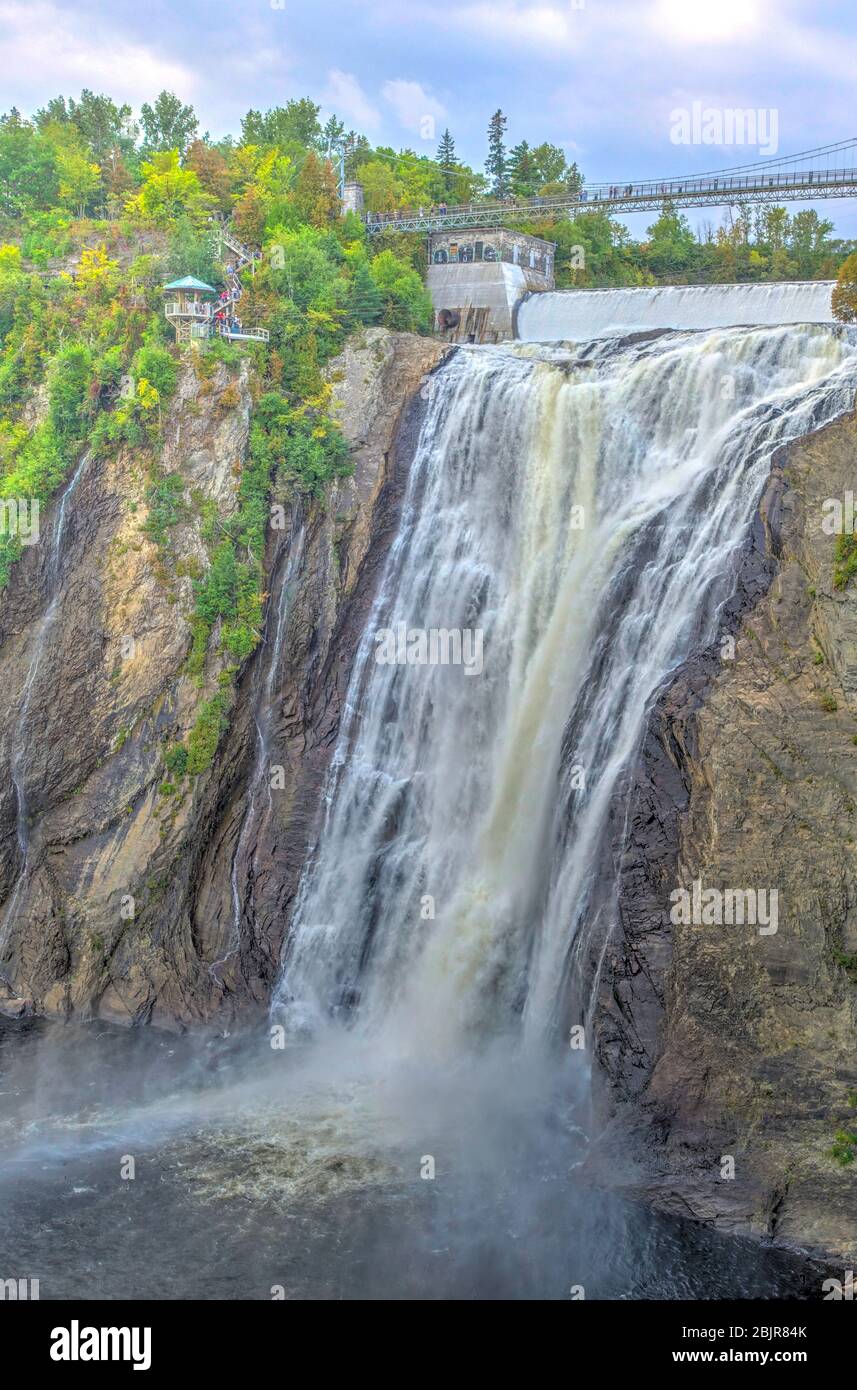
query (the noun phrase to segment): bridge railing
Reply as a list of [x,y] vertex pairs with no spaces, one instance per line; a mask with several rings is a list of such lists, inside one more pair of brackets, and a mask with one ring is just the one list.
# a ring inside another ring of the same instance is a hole
[[670,180],[651,180],[629,183],[586,184],[576,193],[544,195],[528,199],[487,200],[474,203],[449,205],[444,208],[399,209],[394,212],[366,214],[364,220],[370,234],[385,230],[440,230],[462,226],[469,220],[483,218],[489,223],[499,223],[504,216],[543,215],[567,212],[571,209],[624,204],[630,200],[655,204],[668,200],[723,197],[724,203],[742,196],[769,195],[772,190],[798,190],[822,195],[824,189],[853,188],[857,193],[857,167],[841,167],[818,170],[794,169],[768,172],[763,165],[757,172]]

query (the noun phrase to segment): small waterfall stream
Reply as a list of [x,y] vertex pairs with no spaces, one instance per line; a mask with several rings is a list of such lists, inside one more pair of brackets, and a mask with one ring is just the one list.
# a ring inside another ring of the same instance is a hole
[[29,664],[20,699],[10,763],[10,774],[16,795],[16,823],[20,865],[18,875],[4,912],[3,923],[0,929],[0,952],[5,945],[14,921],[21,893],[27,880],[30,841],[27,778],[28,729],[33,694],[54,625],[60,609],[62,586],[63,545],[70,504],[90,462],[90,454],[84,453],[60,499],[50,539],[50,548],[46,567],[48,604],[33,634]]
[[[265,641],[270,644],[270,656],[267,663],[258,662],[256,667],[257,685],[253,698],[254,708],[255,758],[240,826],[231,863],[230,880],[232,907],[232,928],[227,953],[208,967],[211,978],[220,983],[223,969],[239,950],[244,913],[252,908],[254,875],[249,875],[242,890],[241,873],[248,868],[248,850],[256,845],[273,808],[270,780],[271,737],[277,706],[277,693],[283,647],[295,586],[305,552],[306,526],[296,512],[288,541],[284,549],[285,559],[277,604],[267,615]],[[270,625],[274,628],[270,636],[267,629]],[[266,669],[264,682],[260,674]]]

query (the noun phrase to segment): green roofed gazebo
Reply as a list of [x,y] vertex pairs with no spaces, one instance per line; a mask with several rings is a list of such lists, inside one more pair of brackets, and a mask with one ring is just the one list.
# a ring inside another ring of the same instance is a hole
[[165,316],[173,323],[178,341],[183,342],[195,337],[205,337],[209,335],[211,318],[211,309],[206,297],[216,294],[215,288],[192,276],[184,276],[163,286],[165,298]]
[[199,280],[192,276],[186,276],[168,283],[163,287],[165,291],[194,291],[211,294],[216,293],[215,288]]

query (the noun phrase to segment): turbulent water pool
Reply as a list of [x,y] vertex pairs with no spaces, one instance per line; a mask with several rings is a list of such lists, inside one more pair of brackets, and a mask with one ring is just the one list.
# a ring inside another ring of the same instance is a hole
[[360,1053],[344,1058],[338,1045],[315,1054],[223,1039],[203,1043],[94,1025],[88,1028],[3,1024],[0,1033],[0,1205],[0,1275],[39,1280],[41,1299],[481,1299],[564,1299],[622,1299],[813,1298],[820,1285],[816,1271],[782,1251],[655,1214],[584,1182],[577,1173],[586,1148],[577,1123],[579,1084],[572,1067],[557,1067],[547,1084],[503,1050],[440,1074],[410,1069],[380,1075]]

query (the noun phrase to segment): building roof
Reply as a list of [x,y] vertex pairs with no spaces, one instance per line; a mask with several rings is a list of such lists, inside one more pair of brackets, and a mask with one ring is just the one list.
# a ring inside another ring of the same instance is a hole
[[199,280],[192,276],[187,276],[166,284],[163,288],[166,290],[194,290],[209,293],[216,293],[216,290],[211,286]]

